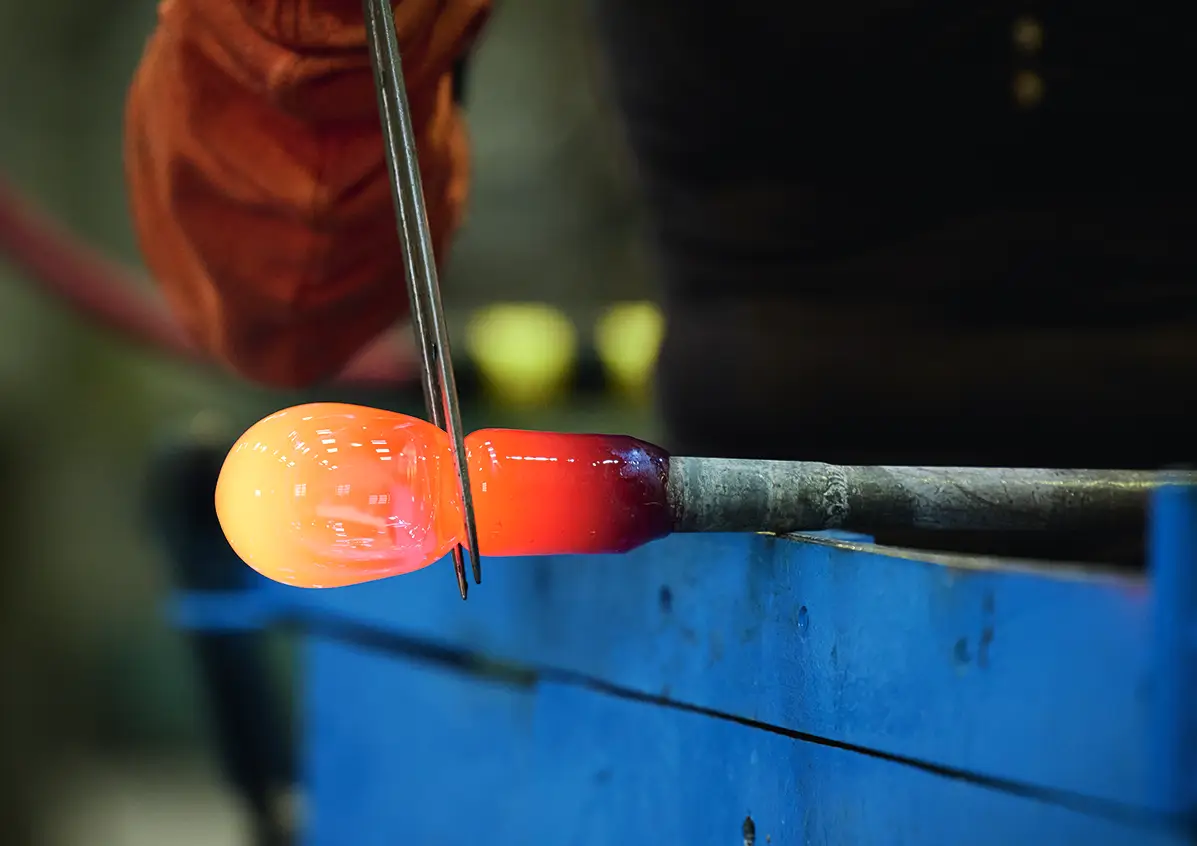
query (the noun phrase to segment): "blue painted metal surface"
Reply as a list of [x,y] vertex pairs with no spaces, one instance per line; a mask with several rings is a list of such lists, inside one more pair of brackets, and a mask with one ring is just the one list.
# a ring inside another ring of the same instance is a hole
[[495,560],[483,588],[464,605],[445,580],[445,564],[391,581],[332,591],[301,591],[263,583],[233,609],[216,595],[180,602],[176,609],[189,625],[233,627],[286,618],[306,629],[304,768],[311,816],[307,844],[459,843],[522,844],[545,838],[572,843],[739,843],[745,818],[753,819],[757,843],[1100,844],[1190,843],[1197,788],[1193,723],[1197,713],[1197,493],[1169,487],[1156,498],[1147,578],[979,561],[964,566],[900,555],[851,538],[804,541],[757,536],[672,537],[626,556]]
[[1159,807],[1191,818],[1197,807],[1197,489],[1178,486],[1164,489],[1156,499],[1150,537],[1153,604],[1152,613],[1153,680],[1151,726],[1152,793]]

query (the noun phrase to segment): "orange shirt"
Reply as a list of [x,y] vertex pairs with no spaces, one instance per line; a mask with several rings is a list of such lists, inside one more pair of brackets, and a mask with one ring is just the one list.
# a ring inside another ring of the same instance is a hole
[[[407,301],[360,0],[166,0],[160,4],[159,21],[131,87],[126,114],[126,163],[133,217],[143,256],[176,315],[203,348],[255,381],[276,386],[303,386],[333,375],[405,311]],[[439,256],[459,220],[466,194],[468,163],[463,124],[451,95],[451,66],[470,45],[489,12],[490,0],[401,0],[395,6],[431,227]]]

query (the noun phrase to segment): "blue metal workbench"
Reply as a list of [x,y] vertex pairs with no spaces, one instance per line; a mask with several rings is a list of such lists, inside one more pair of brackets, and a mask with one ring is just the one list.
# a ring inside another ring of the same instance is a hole
[[174,609],[181,625],[204,629],[249,629],[288,621],[302,630],[300,773],[307,814],[301,842],[314,846],[450,846],[454,844],[711,844],[1089,844],[1197,844],[1191,817],[1197,795],[1197,490],[1165,487],[1153,503],[1147,575],[1125,575],[988,560],[922,557],[872,546],[861,537],[675,536],[624,556],[491,560],[484,584],[461,603],[446,562],[407,577],[337,591],[302,591],[264,582],[245,569],[245,589],[182,593]]

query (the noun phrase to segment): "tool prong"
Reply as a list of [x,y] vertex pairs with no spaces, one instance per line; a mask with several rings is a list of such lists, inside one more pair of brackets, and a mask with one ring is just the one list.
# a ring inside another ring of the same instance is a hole
[[452,550],[452,556],[456,578],[458,583],[460,593],[463,600],[468,599],[469,584],[466,576],[463,555],[463,548],[459,545]]
[[[462,506],[474,582],[481,583],[481,565],[473,500],[448,334],[427,214],[392,8],[387,0],[363,0],[364,17],[378,99],[388,169],[404,260],[413,327],[421,349],[422,385],[430,421],[449,433],[456,465],[459,495]],[[458,546],[452,554],[463,600],[467,595],[462,547]]]

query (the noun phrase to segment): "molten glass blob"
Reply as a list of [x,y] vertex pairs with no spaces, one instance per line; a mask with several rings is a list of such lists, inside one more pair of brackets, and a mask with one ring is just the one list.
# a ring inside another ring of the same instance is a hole
[[246,563],[265,576],[287,584],[309,587],[343,586],[416,570],[445,555],[460,538],[462,519],[447,434],[423,420],[373,409],[332,402],[294,407],[266,417],[244,433],[225,459],[216,487],[216,510],[222,529],[232,548]]
[[[396,413],[345,404],[318,403],[292,408],[267,417],[248,430],[228,454],[217,485],[216,508],[223,531],[236,553],[260,574],[287,584],[311,588],[350,585],[414,571],[437,561],[466,538],[449,436],[428,422]],[[624,436],[558,434],[513,430],[481,430],[465,438],[481,553],[495,556],[623,552],[669,533],[671,522],[666,496],[667,454],[652,445]]]
[[489,429],[475,432],[465,438],[479,542],[483,555],[509,556],[516,555],[587,554],[625,552],[670,533],[672,522],[666,491],[668,456],[662,449],[628,436],[554,433],[519,430]]

